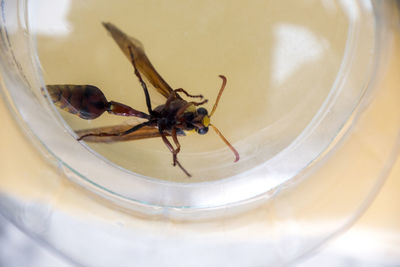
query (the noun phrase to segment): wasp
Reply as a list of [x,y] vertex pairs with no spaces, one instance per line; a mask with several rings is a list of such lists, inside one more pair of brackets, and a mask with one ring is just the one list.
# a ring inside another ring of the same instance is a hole
[[[114,101],[108,101],[103,93],[98,87],[91,85],[81,85],[63,84],[46,86],[52,102],[58,107],[83,119],[90,120],[95,119],[107,111],[110,114],[121,116],[131,116],[142,119],[143,122],[133,125],[120,125],[77,131],[78,141],[99,142],[110,142],[134,140],[149,138],[160,137],[172,154],[173,166],[178,166],[188,177],[192,176],[180,163],[177,156],[181,149],[178,136],[185,136],[187,132],[196,132],[201,135],[207,134],[210,126],[232,151],[235,157],[235,163],[240,159],[237,151],[214,125],[209,122],[215,112],[228,79],[222,75],[218,75],[223,81],[215,103],[210,113],[202,106],[209,101],[201,95],[192,95],[182,88],[172,89],[156,70],[146,55],[142,44],[136,39],[127,35],[110,22],[102,24],[134,67],[134,73],[137,77],[144,92],[147,109],[147,113],[135,109],[127,105]],[[152,108],[148,87],[144,79],[154,87],[167,101],[163,104]],[[193,100],[198,98],[198,101],[188,101],[183,99],[183,95]],[[175,146],[171,142],[167,137],[171,139]]]

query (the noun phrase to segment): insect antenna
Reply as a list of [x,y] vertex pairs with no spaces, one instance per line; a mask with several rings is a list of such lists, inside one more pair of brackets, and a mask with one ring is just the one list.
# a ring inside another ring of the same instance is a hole
[[222,85],[219,91],[216,101],[210,114],[209,117],[211,117],[215,111],[217,107],[219,101],[222,95],[222,94],[227,82],[227,78],[225,76],[221,75],[218,76],[223,80]]
[[[232,151],[234,153],[235,157],[234,163],[235,162],[237,162],[240,158],[239,154],[237,151],[222,134],[218,129],[217,127],[212,124],[209,124],[219,136]],[[227,82],[227,78],[223,75],[219,75],[219,76],[222,80],[222,84],[217,97],[216,101],[210,114],[209,117],[211,117],[214,113],[216,109],[223,92]]]
[[235,162],[237,162],[240,158],[239,153],[237,151],[229,142],[222,134],[218,129],[217,127],[212,124],[209,124],[219,136],[232,151],[234,153],[235,157],[234,163]]

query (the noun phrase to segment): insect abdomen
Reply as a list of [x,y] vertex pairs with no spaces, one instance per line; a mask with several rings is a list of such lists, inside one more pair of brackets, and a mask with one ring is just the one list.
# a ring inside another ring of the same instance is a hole
[[75,114],[80,117],[84,119],[94,119],[98,117],[108,109],[109,104],[106,98],[99,88],[91,85],[46,85],[47,89],[54,104],[66,111],[70,113]]

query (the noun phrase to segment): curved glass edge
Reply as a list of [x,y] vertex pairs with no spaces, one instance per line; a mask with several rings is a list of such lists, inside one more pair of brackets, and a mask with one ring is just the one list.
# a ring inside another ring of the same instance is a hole
[[[385,118],[389,117],[395,112],[397,116],[393,116],[388,124],[392,124],[391,138],[388,146],[383,149],[373,142],[373,138],[377,136],[382,137],[387,135],[387,129],[375,129],[366,135],[370,135],[362,143],[374,144],[377,147],[369,146],[368,150],[374,150],[375,154],[375,159],[379,158],[380,162],[374,163],[379,165],[379,170],[375,173],[367,173],[370,168],[367,162],[360,164],[360,167],[365,167],[364,173],[360,173],[358,179],[371,178],[367,175],[375,176],[374,180],[370,180],[365,199],[360,199],[357,205],[348,207],[354,211],[343,217],[336,227],[335,231],[326,231],[325,236],[318,241],[310,244],[307,248],[306,253],[299,254],[288,260],[284,264],[293,264],[307,258],[316,250],[328,241],[339,236],[353,225],[357,220],[369,207],[381,189],[384,184],[400,154],[400,118],[395,110],[400,110],[397,101],[399,97],[396,86],[397,83],[390,78],[398,75],[394,73],[398,68],[400,56],[400,50],[394,47],[399,47],[400,43],[400,30],[399,26],[400,16],[400,5],[399,1],[387,1],[384,3],[380,1],[372,1],[375,18],[375,27],[381,31],[376,31],[378,35],[376,39],[376,50],[381,54],[379,64],[375,64],[373,71],[377,74],[365,85],[372,88],[378,84],[383,87],[378,90],[368,90],[363,97],[349,121],[354,122],[354,124],[344,126],[343,136],[339,139],[332,143],[337,146],[332,146],[330,150],[336,151],[342,147],[349,146],[345,143],[350,139],[359,138],[371,129],[366,121],[368,120],[374,120],[377,113]],[[387,101],[393,98],[397,100],[392,101],[392,107]],[[316,163],[324,165],[324,161]],[[349,197],[342,196],[345,200]],[[369,138],[372,142],[367,142]],[[347,158],[352,158],[350,154]],[[386,105],[387,103],[388,107],[382,107]],[[346,170],[346,166],[342,169]]]

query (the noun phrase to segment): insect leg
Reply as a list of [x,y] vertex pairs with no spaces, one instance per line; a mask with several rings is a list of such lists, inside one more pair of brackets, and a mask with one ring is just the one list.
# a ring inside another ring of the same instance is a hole
[[187,91],[182,88],[179,88],[174,90],[175,93],[180,92],[184,93],[186,96],[194,98],[201,98],[202,100],[203,96],[204,95],[199,94],[201,95],[192,95],[187,92]]
[[[172,101],[177,98],[178,95],[177,92],[184,92],[187,96],[195,98],[203,98],[203,96],[201,95],[191,95],[185,91],[181,88],[177,89],[175,89],[169,96],[165,104],[165,108],[168,109],[169,106]],[[186,102],[188,103],[184,106],[183,110],[186,110],[190,105],[194,104],[195,106],[202,105],[208,102],[208,100],[206,99],[200,102]]]
[[125,131],[117,133],[109,133],[105,132],[95,133],[89,133],[81,136],[76,140],[80,141],[85,138],[91,136],[96,136],[100,137],[107,136],[121,136],[129,134],[140,129],[145,126],[149,125],[149,123],[148,121],[137,125]]
[[[180,150],[180,147],[176,149],[174,149],[172,145],[165,135],[161,130],[160,132],[161,136],[163,140],[163,141],[173,155],[173,164],[175,167],[177,160],[177,155]],[[176,129],[175,131],[175,137],[176,135]]]
[[151,114],[153,113],[151,105],[150,97],[146,84],[143,80],[140,73],[137,68],[135,63],[134,56],[133,51],[132,53],[132,49],[129,45],[129,49],[132,65],[134,66],[134,70],[135,74],[138,78],[144,91],[145,96],[146,100],[146,104],[148,109],[149,114]]
[[177,155],[180,151],[180,147],[181,147],[179,142],[177,136],[176,128],[173,128],[172,131],[171,136],[172,134],[172,138],[176,146],[176,148],[173,153],[173,162],[174,166],[176,165],[177,161]]
[[196,106],[202,105],[208,102],[208,99],[206,99],[200,102],[189,102],[192,104]]
[[182,166],[178,160],[176,160],[177,165],[178,165],[183,172],[189,177],[192,177],[190,173]]
[[[183,172],[189,177],[191,177],[190,173],[181,165],[177,158],[177,153],[179,152],[180,148],[180,146],[179,145],[179,149],[175,150],[170,142],[165,135],[161,129],[160,132],[163,141],[168,148],[171,152],[173,155],[174,162],[174,166],[178,165]],[[175,131],[175,137],[176,135],[176,129]]]

